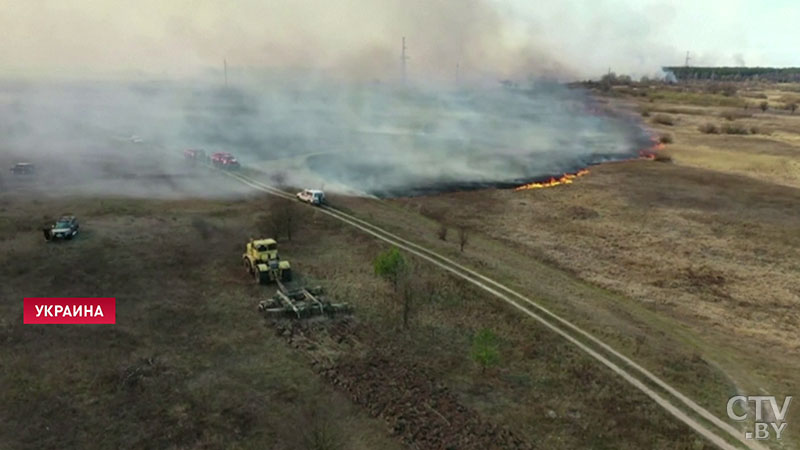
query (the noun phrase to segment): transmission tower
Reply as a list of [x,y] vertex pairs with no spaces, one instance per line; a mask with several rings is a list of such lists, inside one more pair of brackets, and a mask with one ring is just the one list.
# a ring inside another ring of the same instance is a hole
[[407,67],[406,69],[408,57],[406,53],[407,48],[406,45],[406,39],[403,35],[402,40],[401,54],[402,74],[402,81],[405,85],[407,77]]

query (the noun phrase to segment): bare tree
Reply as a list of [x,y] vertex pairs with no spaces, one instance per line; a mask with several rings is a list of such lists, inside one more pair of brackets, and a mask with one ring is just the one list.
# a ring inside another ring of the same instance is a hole
[[448,229],[446,225],[442,224],[438,230],[437,231],[437,236],[440,240],[445,241],[446,241],[447,237]]
[[464,248],[468,241],[468,236],[466,228],[462,226],[462,227],[459,228],[458,238],[459,238],[460,251],[463,252]]
[[759,105],[759,106],[763,113],[767,111],[769,107],[769,103],[766,101],[762,101]]
[[275,185],[280,188],[281,188],[285,187],[287,180],[287,175],[285,171],[277,171],[272,173],[272,180]]
[[292,240],[292,232],[294,228],[294,217],[295,213],[294,202],[288,200],[283,202],[283,221],[285,228],[287,236],[287,240],[290,241]]
[[402,307],[402,313],[403,327],[407,329],[409,328],[409,321],[412,311],[414,300],[417,294],[417,287],[413,265],[410,264],[405,266],[400,274],[399,285],[399,294]]
[[347,445],[349,441],[346,431],[338,426],[335,418],[341,416],[343,412],[340,405],[329,401],[321,400],[319,396],[312,396],[313,399],[299,404],[288,409],[284,413],[290,423],[300,423],[304,425],[301,430],[293,427],[284,427],[277,431],[279,443],[276,448],[287,448],[309,450],[343,450],[350,447]]
[[265,228],[268,232],[269,237],[277,240],[280,239],[281,232],[283,227],[283,220],[280,214],[276,211],[272,211],[266,216],[266,220],[264,222]]

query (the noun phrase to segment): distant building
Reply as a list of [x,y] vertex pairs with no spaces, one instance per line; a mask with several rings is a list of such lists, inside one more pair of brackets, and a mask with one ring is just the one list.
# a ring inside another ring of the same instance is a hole
[[667,73],[671,73],[678,82],[710,80],[718,81],[741,81],[758,80],[776,82],[800,82],[800,68],[781,68],[759,67],[708,67],[675,66],[661,68]]

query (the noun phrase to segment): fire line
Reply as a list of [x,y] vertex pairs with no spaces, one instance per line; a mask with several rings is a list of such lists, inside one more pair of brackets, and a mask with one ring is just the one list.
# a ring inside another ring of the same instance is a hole
[[[590,172],[588,168],[585,168],[573,173],[565,173],[560,177],[552,177],[546,181],[528,183],[514,188],[515,191],[546,188],[555,186],[572,184],[574,179],[589,174]],[[650,148],[639,151],[639,158],[652,160],[655,159],[657,152],[664,149],[665,145],[654,138],[654,145]]]

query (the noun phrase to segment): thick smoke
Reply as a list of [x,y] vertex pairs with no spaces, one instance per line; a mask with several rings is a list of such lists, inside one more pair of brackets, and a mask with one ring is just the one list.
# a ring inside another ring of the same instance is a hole
[[439,190],[494,185],[512,185],[581,168],[595,162],[631,157],[648,142],[645,134],[633,120],[601,113],[584,94],[555,83],[531,82],[525,86],[453,87],[340,82],[315,78],[288,78],[273,76],[230,87],[204,83],[70,84],[7,87],[0,112],[4,124],[5,147],[45,165],[58,165],[60,172],[76,174],[76,178],[106,180],[121,178],[146,183],[151,190],[128,192],[134,195],[152,195],[152,176],[163,174],[173,178],[165,188],[180,191],[189,181],[179,154],[183,148],[203,148],[210,152],[224,150],[235,153],[245,165],[256,167],[269,174],[283,174],[294,185],[377,195],[410,195]]
[[[237,2],[144,0],[127,5],[110,2],[87,8],[78,0],[21,3],[11,16],[0,18],[0,25],[13,44],[0,49],[0,55],[22,73],[61,79],[49,82],[22,77],[24,82],[0,85],[0,152],[40,163],[59,192],[80,185],[83,191],[145,196],[211,194],[226,189],[193,182],[192,173],[179,158],[182,148],[231,151],[245,164],[288,179],[294,185],[377,195],[411,195],[436,190],[519,183],[580,168],[595,162],[632,156],[647,142],[635,120],[601,114],[581,92],[544,80],[574,78],[577,59],[552,42],[546,27],[532,34],[514,17],[514,8],[491,0],[345,0],[338,2],[275,0],[242,0]],[[534,9],[546,25],[549,15],[568,17],[556,6],[546,5]],[[409,38],[405,71],[400,55],[401,36]],[[230,63],[227,84],[221,68],[224,58]]]

